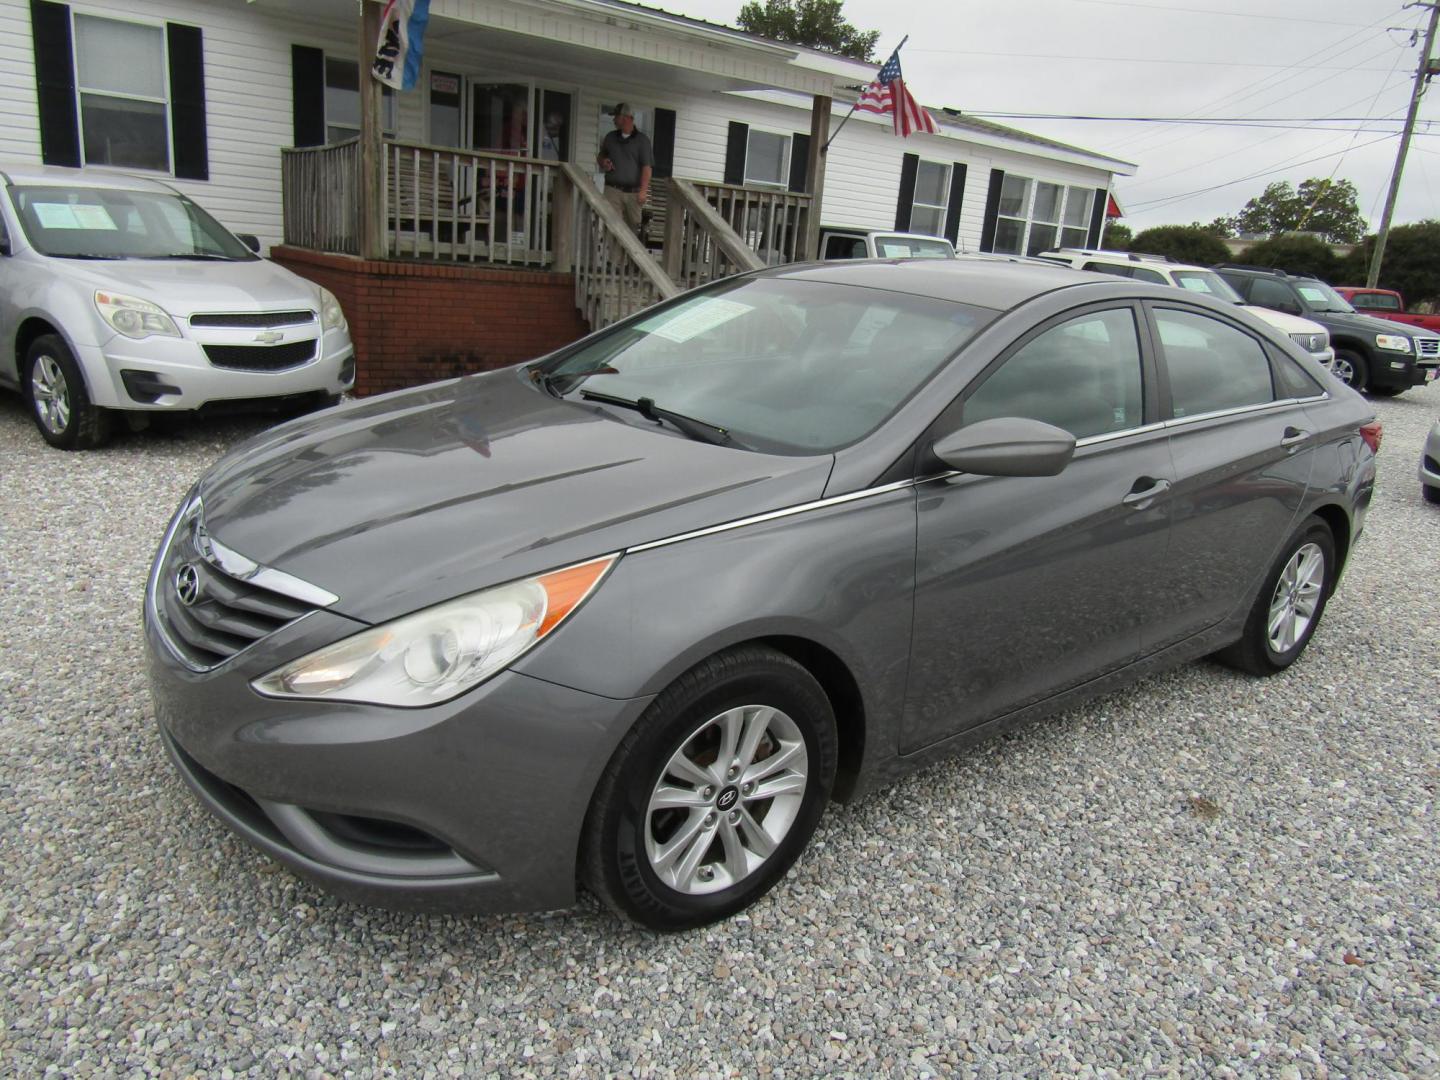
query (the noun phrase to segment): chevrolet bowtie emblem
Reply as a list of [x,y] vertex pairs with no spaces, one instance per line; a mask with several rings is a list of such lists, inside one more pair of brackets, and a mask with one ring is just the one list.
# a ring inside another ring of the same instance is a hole
[[285,334],[281,331],[275,330],[267,330],[256,334],[254,340],[257,342],[265,344],[274,344],[283,340]]

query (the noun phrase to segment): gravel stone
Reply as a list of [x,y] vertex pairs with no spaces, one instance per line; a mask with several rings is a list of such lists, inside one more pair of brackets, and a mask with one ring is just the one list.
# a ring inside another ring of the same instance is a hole
[[202,469],[264,421],[191,421],[118,437],[103,451],[70,455],[45,448],[14,395],[0,398],[0,1073],[26,1076],[221,1077],[774,1077],[845,1076],[1310,1077],[1440,1075],[1440,865],[1435,796],[1440,783],[1439,510],[1422,502],[1415,470],[1424,436],[1440,407],[1440,386],[1372,403],[1385,428],[1378,494],[1342,586],[1305,658],[1282,676],[1259,681],[1202,661],[977,747],[851,806],[832,809],[789,879],[743,917],[687,935],[659,937],[621,924],[586,897],[574,912],[502,917],[415,917],[336,902],[236,841],[190,798],[157,742],[144,674],[139,611],[148,562],[172,510]]

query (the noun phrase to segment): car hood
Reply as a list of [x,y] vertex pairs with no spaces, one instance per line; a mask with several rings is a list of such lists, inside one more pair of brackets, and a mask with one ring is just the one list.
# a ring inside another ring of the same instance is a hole
[[338,595],[334,611],[376,623],[475,590],[657,539],[820,498],[834,458],[773,456],[687,440],[635,417],[549,396],[514,368],[366,400],[282,426],[238,448],[219,462],[200,484],[206,528],[214,539],[262,565],[285,571]]
[[1320,324],[1308,319],[1271,309],[1252,305],[1243,305],[1243,309],[1287,335],[1300,333],[1307,334],[1327,334],[1326,328]]
[[85,261],[46,257],[65,266],[66,279],[93,288],[130,294],[158,305],[171,315],[184,318],[198,312],[245,312],[295,308],[314,309],[318,304],[318,287],[268,260],[239,261],[161,260],[134,259]]
[[1323,319],[1333,334],[1338,329],[1348,329],[1357,332],[1373,334],[1386,334],[1400,336],[1415,336],[1410,332],[1414,329],[1398,322],[1363,315],[1340,312],[1313,313]]

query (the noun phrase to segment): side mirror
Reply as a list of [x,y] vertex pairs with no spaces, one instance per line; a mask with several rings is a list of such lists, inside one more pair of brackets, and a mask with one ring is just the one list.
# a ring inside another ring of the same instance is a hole
[[946,465],[958,471],[982,475],[1009,476],[1057,476],[1069,463],[1075,450],[1075,437],[1069,432],[1038,420],[1015,417],[1002,417],[982,421],[962,428],[938,440],[931,450]]
[[10,239],[8,235],[0,234],[0,256],[7,257],[12,254],[12,247]]
[[261,249],[260,241],[256,235],[252,234],[236,234],[236,238],[239,240],[253,253],[259,254]]

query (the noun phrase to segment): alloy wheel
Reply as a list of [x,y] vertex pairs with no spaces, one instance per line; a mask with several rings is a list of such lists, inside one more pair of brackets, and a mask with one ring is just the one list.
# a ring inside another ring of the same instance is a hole
[[1348,386],[1355,387],[1356,373],[1354,365],[1348,358],[1337,354],[1333,362],[1332,369],[1333,374]]
[[784,712],[761,704],[732,708],[704,722],[687,737],[665,765],[650,796],[645,818],[645,847],[651,868],[665,885],[685,894],[702,895],[732,887],[758,870],[781,844],[800,812],[809,780],[809,757],[800,727]]
[[1301,640],[1310,626],[1323,593],[1325,570],[1325,558],[1319,546],[1311,541],[1299,547],[1288,561],[1278,581],[1270,604],[1267,633],[1270,648],[1279,655],[1288,652]]
[[58,361],[52,356],[42,354],[36,358],[32,369],[31,382],[32,400],[37,416],[48,431],[57,436],[64,433],[70,422],[71,408],[68,383]]

